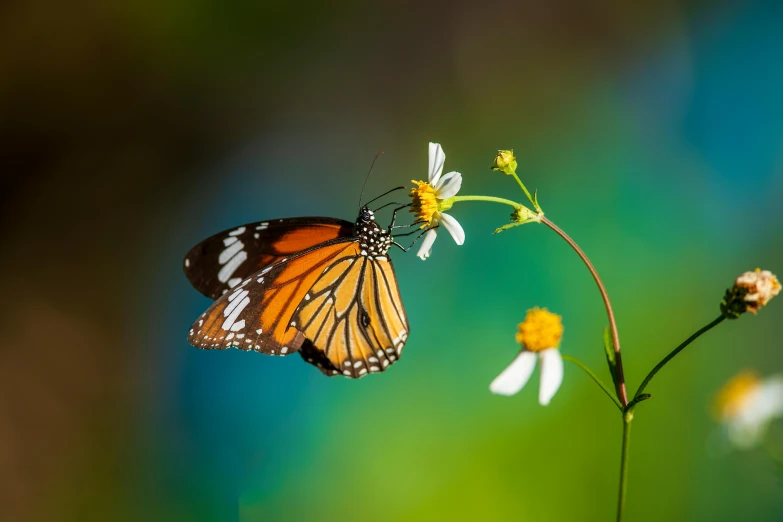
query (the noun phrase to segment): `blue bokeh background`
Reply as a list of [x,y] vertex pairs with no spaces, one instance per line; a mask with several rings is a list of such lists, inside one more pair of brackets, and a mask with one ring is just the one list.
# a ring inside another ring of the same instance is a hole
[[[375,153],[384,151],[368,183],[368,195],[426,176],[427,141],[439,141],[447,153],[446,168],[464,174],[463,193],[523,198],[511,179],[488,169],[497,148],[514,148],[524,181],[538,192],[544,211],[585,249],[604,279],[618,318],[627,377],[633,390],[659,358],[716,315],[723,291],[739,273],[759,266],[783,273],[783,31],[783,2],[585,4],[563,0],[552,4],[347,2],[313,6],[135,2],[42,10],[43,1],[9,8],[3,128],[15,176],[4,179],[1,230],[9,249],[2,262],[10,296],[3,313],[10,335],[2,343],[6,428],[0,432],[12,520],[292,520],[608,520],[614,513],[622,422],[609,402],[579,369],[568,364],[562,388],[547,408],[537,405],[535,381],[514,398],[492,396],[487,385],[515,354],[514,332],[529,307],[544,306],[564,317],[563,351],[581,359],[607,379],[601,341],[606,316],[589,273],[565,243],[543,226],[530,225],[491,235],[509,216],[505,206],[460,203],[451,210],[468,235],[461,248],[442,234],[427,262],[397,251],[392,254],[412,329],[402,361],[384,375],[353,381],[326,378],[298,357],[270,358],[253,353],[200,351],[188,345],[184,334],[210,302],[191,288],[180,270],[183,253],[209,234],[250,221],[302,215],[325,215],[354,220],[359,190]],[[711,398],[723,382],[746,367],[768,375],[783,370],[780,346],[781,302],[708,333],[659,375],[649,390],[655,398],[637,408],[631,450],[627,520],[781,520],[783,499],[779,469],[763,450],[730,451],[710,415]],[[30,42],[34,32],[50,34],[47,46]]]

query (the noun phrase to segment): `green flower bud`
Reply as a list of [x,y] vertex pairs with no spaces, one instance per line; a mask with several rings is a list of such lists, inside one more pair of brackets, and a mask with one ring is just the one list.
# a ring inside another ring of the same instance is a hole
[[503,172],[508,175],[515,173],[517,166],[517,162],[512,150],[498,150],[498,151],[494,159],[492,169],[494,170]]

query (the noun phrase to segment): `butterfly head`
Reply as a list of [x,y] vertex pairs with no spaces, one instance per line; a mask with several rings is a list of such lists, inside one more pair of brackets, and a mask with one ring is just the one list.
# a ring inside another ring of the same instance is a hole
[[365,225],[369,223],[374,223],[375,219],[374,212],[369,208],[367,204],[361,207],[359,215],[357,219],[356,225],[364,224]]
[[380,256],[385,256],[392,243],[392,239],[388,231],[382,228],[375,220],[374,213],[366,205],[362,207],[355,223],[354,234],[357,238],[362,250],[362,255],[367,255],[371,257]]

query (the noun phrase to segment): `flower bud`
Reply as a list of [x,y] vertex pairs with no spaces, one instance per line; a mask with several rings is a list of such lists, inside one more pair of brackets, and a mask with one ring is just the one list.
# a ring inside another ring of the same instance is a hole
[[523,224],[533,221],[541,221],[541,216],[521,204],[520,206],[514,208],[510,216],[511,223]]
[[498,150],[498,151],[494,159],[492,169],[503,172],[508,175],[515,173],[517,166],[517,162],[512,150]]

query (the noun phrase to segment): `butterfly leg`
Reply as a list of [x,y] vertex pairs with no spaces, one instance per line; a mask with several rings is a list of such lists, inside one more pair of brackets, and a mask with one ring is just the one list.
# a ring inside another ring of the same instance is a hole
[[[423,220],[418,220],[406,225],[402,225],[394,226],[393,229],[401,229],[413,227],[417,227],[422,224],[427,222]],[[409,235],[410,235],[416,232],[416,230],[413,231],[408,233],[402,234],[398,234],[394,237]],[[392,230],[391,228],[390,231]]]
[[[396,246],[402,250],[402,251],[406,252],[412,248],[419,240],[425,233],[432,229],[435,229],[439,227],[439,225],[435,225],[434,227],[431,227],[424,230],[417,236],[408,248],[404,247],[395,241],[392,244]],[[410,233],[402,234],[395,237],[411,235],[419,230],[416,230]]]
[[[420,232],[420,228],[416,228],[416,229],[408,232],[402,233],[397,234],[393,236],[394,238],[398,237],[402,237],[409,236],[416,233]],[[398,228],[407,228],[421,224],[424,221],[418,221],[408,225],[400,226],[394,228],[400,229]]]
[[395,226],[395,225],[397,214],[398,211],[411,206],[411,203],[407,203],[409,204],[402,205],[394,209],[391,222],[389,226],[389,230],[391,230],[395,228],[404,228],[406,226],[396,227]]

